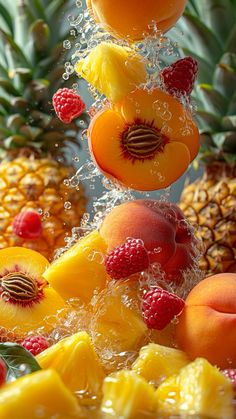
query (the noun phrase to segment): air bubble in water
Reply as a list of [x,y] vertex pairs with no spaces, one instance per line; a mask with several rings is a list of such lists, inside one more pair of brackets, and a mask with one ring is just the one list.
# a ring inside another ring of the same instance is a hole
[[63,47],[66,49],[71,49],[71,42],[68,40],[64,40],[63,43]]
[[71,209],[72,205],[71,206],[71,202],[67,201],[64,203],[64,207],[66,211],[67,210]]

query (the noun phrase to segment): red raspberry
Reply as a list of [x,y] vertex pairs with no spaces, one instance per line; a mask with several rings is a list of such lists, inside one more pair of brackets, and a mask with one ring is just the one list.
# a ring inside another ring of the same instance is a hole
[[185,304],[184,300],[183,300],[176,295],[169,292],[160,288],[155,288],[145,294],[143,299],[142,306],[142,311],[145,322],[147,324],[148,328],[161,330],[166,327],[175,316],[179,314],[183,309]]
[[225,369],[221,371],[226,377],[230,379],[233,385],[233,388],[236,393],[236,369]]
[[37,355],[48,348],[49,346],[49,344],[47,340],[42,336],[32,336],[25,338],[21,343],[21,345],[33,355],[35,356]]
[[140,272],[148,268],[149,264],[149,258],[148,253],[144,246],[142,241],[138,239],[129,239],[122,245],[117,247],[110,252],[109,253],[106,258],[105,263],[107,273],[114,279],[119,279],[126,278],[133,274]]
[[72,89],[62,88],[57,91],[53,96],[53,105],[56,113],[60,120],[66,124],[69,124],[72,120],[81,115],[85,108],[85,104],[79,95],[75,93]]
[[198,64],[196,60],[190,56],[179,60],[163,70],[161,74],[164,85],[166,89],[170,94],[185,95],[190,95],[193,89],[195,80],[196,80],[198,69]]
[[7,370],[5,362],[1,358],[0,356],[0,386],[4,384],[6,381]]
[[13,223],[13,230],[14,234],[15,234],[21,238],[26,239],[37,239],[41,236],[42,232],[42,225],[40,216],[37,212],[33,211],[22,211],[14,218]]

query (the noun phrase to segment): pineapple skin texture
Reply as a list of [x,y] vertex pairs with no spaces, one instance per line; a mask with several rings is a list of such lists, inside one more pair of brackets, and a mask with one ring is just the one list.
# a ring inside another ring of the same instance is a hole
[[91,340],[86,332],[80,332],[62,340],[45,350],[36,357],[37,361],[42,369],[46,369],[51,368],[57,371],[66,386],[73,392],[77,392],[81,400],[81,404],[91,404],[97,401],[101,398],[101,391],[103,380],[105,377],[103,370],[98,357],[93,347]]
[[206,276],[227,272],[236,273],[236,219],[235,215],[236,201],[236,181],[234,175],[231,176],[227,175],[227,166],[224,174],[224,164],[220,163],[216,163],[209,167],[202,178],[198,179],[183,190],[180,203],[180,207],[183,211],[190,222],[196,225],[198,235],[203,243],[203,254],[199,262],[200,268],[204,271]]
[[177,373],[190,362],[185,353],[177,349],[168,347],[153,343],[151,343],[146,346],[142,347],[137,358],[131,369],[144,378],[148,381],[155,385],[159,385],[161,381],[162,381],[172,375]]
[[125,419],[133,419],[144,418],[146,413],[151,415],[155,410],[155,392],[153,387],[146,382],[143,378],[138,376],[134,371],[122,370],[108,376],[104,381],[103,390],[103,399],[101,407],[102,412],[110,414],[116,417],[121,417]]
[[78,403],[76,398],[63,383],[56,371],[51,370],[43,371],[41,370],[22,377],[13,382],[10,383],[3,386],[0,391],[0,415],[1,419],[7,419],[11,418],[18,419],[39,419],[39,412],[44,413],[42,417],[45,419],[51,419],[54,415],[59,419],[83,418],[82,410]]
[[[70,234],[72,227],[78,226],[85,209],[86,202],[83,190],[79,191],[70,189],[63,184],[63,180],[70,177],[70,170],[65,166],[49,158],[36,158],[32,157],[20,157],[10,161],[2,162],[0,166],[0,248],[15,246],[23,246],[38,251],[48,259],[51,260],[56,249],[65,245],[64,240],[66,233]],[[43,211],[42,223],[43,231],[42,235],[39,239],[33,240],[23,239],[17,236],[13,233],[12,224],[15,216],[22,211],[31,210],[39,211],[39,209]],[[71,203],[71,207],[68,211],[64,209],[64,203],[67,201]]]
[[197,358],[196,360],[180,370],[180,374],[171,376],[160,385],[156,392],[158,408],[158,413],[163,416],[187,414],[200,415],[215,419],[234,419],[233,398],[233,387],[231,382],[215,367],[211,365],[208,361],[203,358]]
[[96,230],[84,237],[68,250],[59,258],[53,262],[49,268],[44,272],[43,276],[58,293],[65,299],[72,298],[80,298],[83,302],[88,303],[91,299],[95,291],[103,289],[108,279],[104,265],[102,262],[102,257],[106,252],[107,247],[105,242],[100,235]]

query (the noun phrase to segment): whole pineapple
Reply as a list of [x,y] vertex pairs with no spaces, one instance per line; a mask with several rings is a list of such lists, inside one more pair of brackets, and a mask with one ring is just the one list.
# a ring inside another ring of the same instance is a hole
[[179,23],[180,33],[179,29],[172,34],[184,54],[193,56],[198,60],[200,69],[197,85],[194,92],[194,97],[198,109],[196,117],[201,133],[201,150],[198,158],[205,164],[204,176],[184,188],[181,198],[181,207],[190,221],[196,224],[204,245],[204,253],[200,263],[201,267],[208,275],[221,272],[236,272],[236,116],[236,0],[189,0],[186,11]]
[[[23,246],[39,251],[50,260],[53,256],[55,249],[64,245],[64,237],[71,233],[71,228],[78,225],[85,209],[86,200],[82,186],[77,190],[66,187],[64,180],[71,176],[71,170],[67,164],[68,156],[66,145],[78,147],[78,135],[82,127],[74,123],[65,126],[58,119],[54,113],[51,101],[52,95],[62,83],[62,75],[65,69],[60,63],[61,56],[65,60],[65,52],[63,48],[63,39],[68,38],[68,33],[60,33],[63,13],[69,10],[69,0],[18,0],[10,2],[7,7],[5,1],[0,0],[0,159],[0,248],[11,246]],[[15,217],[29,210],[41,212],[42,231],[38,239],[23,238],[15,233],[13,226]]]

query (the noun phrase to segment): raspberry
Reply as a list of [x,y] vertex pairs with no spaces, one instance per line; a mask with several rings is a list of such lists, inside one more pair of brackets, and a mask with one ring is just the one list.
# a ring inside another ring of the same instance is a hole
[[179,314],[183,309],[185,304],[184,300],[183,300],[176,295],[169,292],[160,288],[155,288],[145,294],[143,299],[142,306],[142,311],[145,323],[147,324],[148,328],[161,330],[166,327],[175,316]]
[[49,344],[47,340],[42,336],[32,336],[25,338],[21,343],[21,345],[33,355],[35,356],[37,355],[49,347]]
[[233,388],[236,393],[236,369],[225,369],[221,371],[226,377],[230,379],[233,385]]
[[109,253],[106,258],[105,263],[107,273],[114,279],[122,279],[128,277],[133,274],[140,272],[148,268],[149,264],[149,258],[148,253],[144,246],[142,241],[138,239],[129,239],[122,245],[117,247],[110,252]]
[[62,88],[57,91],[53,96],[53,105],[56,113],[60,120],[66,124],[69,124],[72,120],[81,115],[85,108],[85,104],[79,95],[75,93],[72,89]]
[[1,357],[0,358],[0,386],[4,384],[6,381],[7,369],[5,363]]
[[161,72],[161,76],[165,87],[167,91],[171,94],[184,95],[190,95],[193,89],[195,80],[196,80],[198,69],[198,65],[197,61],[193,58],[189,56],[179,60],[174,63],[170,66],[166,68]]
[[42,232],[42,225],[40,216],[37,212],[33,211],[22,211],[14,218],[13,223],[13,232],[18,236],[24,239],[37,239],[41,236]]

